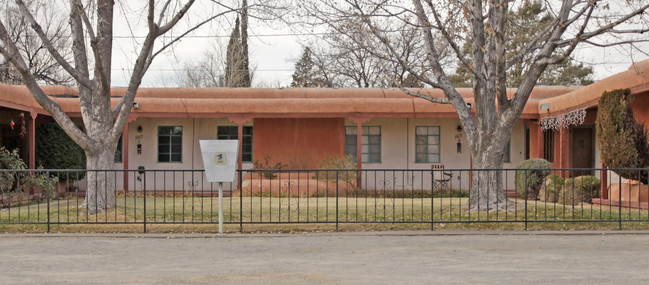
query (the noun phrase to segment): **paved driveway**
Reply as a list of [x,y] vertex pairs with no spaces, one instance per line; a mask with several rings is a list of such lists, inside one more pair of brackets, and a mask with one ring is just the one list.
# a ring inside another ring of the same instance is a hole
[[376,233],[331,233],[256,235],[230,235],[222,236],[198,235],[0,235],[0,284],[7,284],[172,284],[183,283],[206,284],[419,284],[444,283],[511,284],[534,283],[573,284],[645,284],[649,281],[649,232],[565,233],[477,233],[380,232]]

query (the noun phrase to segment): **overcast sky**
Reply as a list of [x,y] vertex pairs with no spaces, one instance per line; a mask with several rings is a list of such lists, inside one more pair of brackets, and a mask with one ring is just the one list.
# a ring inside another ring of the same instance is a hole
[[[252,67],[256,69],[253,80],[253,87],[269,87],[288,86],[291,81],[295,59],[301,55],[301,43],[314,40],[314,36],[303,35],[309,32],[259,20],[251,19],[249,32],[250,36],[250,59]],[[177,74],[182,71],[184,62],[199,60],[203,53],[213,45],[220,46],[224,51],[233,25],[233,15],[223,18],[209,26],[198,30],[175,45],[167,52],[158,56],[143,79],[141,87],[176,87]],[[598,80],[628,69],[632,61],[640,61],[648,58],[647,54],[618,47],[601,48],[590,46],[581,46],[573,53],[573,57],[580,62],[592,66],[594,70],[594,79]],[[129,72],[133,65],[132,61],[136,52],[133,46],[127,23],[117,20],[115,24],[115,37],[113,60],[113,78],[112,85],[116,87],[122,87],[127,85]],[[649,52],[649,44],[644,43],[639,48]],[[141,26],[141,23],[131,20],[130,26]]]

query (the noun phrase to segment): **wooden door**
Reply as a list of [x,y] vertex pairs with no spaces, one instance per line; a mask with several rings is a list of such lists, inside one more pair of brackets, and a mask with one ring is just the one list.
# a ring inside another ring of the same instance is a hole
[[[570,149],[571,157],[571,168],[594,168],[595,149],[594,142],[594,126],[581,126],[579,127],[573,127],[571,131],[571,145]],[[593,170],[576,170],[571,172],[571,177],[586,175],[593,175]]]

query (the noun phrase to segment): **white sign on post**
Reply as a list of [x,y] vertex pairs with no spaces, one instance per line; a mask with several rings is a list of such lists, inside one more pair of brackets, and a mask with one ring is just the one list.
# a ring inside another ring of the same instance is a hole
[[206,176],[206,180],[209,182],[218,182],[219,206],[218,205],[219,219],[219,233],[223,235],[223,182],[234,182],[236,174],[236,170],[238,159],[238,154],[239,144],[238,140],[199,140]]
[[206,175],[206,180],[209,182],[232,182],[235,180],[238,155],[239,144],[238,140],[199,140]]

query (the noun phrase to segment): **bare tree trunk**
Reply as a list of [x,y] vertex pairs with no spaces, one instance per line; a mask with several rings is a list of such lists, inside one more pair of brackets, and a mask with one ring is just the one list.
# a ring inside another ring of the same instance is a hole
[[87,169],[89,169],[86,177],[87,181],[86,197],[82,205],[88,212],[92,214],[104,211],[105,210],[114,207],[115,203],[116,182],[115,173],[112,169],[114,165],[114,150],[111,148],[103,148],[103,150],[97,153],[92,153],[86,152],[87,160]]
[[484,152],[473,158],[473,168],[476,169],[473,173],[468,206],[471,210],[495,210],[504,208],[507,202],[507,199],[503,188],[502,159],[498,159],[498,154],[494,153]]

